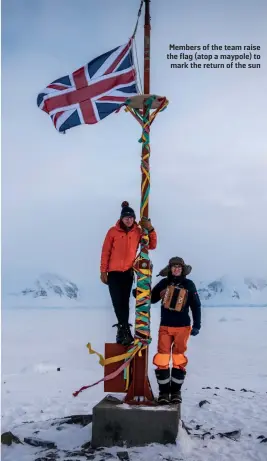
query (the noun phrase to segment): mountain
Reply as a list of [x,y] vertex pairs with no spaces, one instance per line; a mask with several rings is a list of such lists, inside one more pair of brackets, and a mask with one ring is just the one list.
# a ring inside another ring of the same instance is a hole
[[77,284],[70,280],[62,276],[52,273],[43,273],[30,285],[17,292],[10,294],[8,298],[8,304],[16,306],[29,306],[44,307],[48,306],[55,307],[81,306],[81,291]]
[[[82,287],[70,280],[60,275],[52,273],[43,273],[33,282],[12,294],[2,301],[4,305],[15,307],[82,307],[100,304],[103,307],[110,304],[110,299],[107,291],[103,291],[101,285],[95,287],[90,285],[90,296],[88,291],[88,287]],[[209,281],[202,281],[196,284],[203,307],[252,306],[267,306],[267,280],[253,277],[233,277],[225,274],[223,277]]]
[[76,284],[72,282],[67,279],[55,274],[46,273],[41,275],[38,279],[36,279],[31,288],[26,288],[19,293],[25,296],[29,296],[34,298],[43,297],[48,298],[46,297],[54,296],[65,297],[71,299],[78,299],[79,290]]
[[203,306],[267,306],[267,280],[258,278],[246,277],[232,277],[226,275],[218,279],[208,282],[200,282],[198,285],[198,290]]

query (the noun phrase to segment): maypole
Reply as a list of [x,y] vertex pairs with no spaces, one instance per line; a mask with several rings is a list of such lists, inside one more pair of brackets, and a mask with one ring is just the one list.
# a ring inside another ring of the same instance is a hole
[[[133,360],[133,372],[132,381],[125,399],[128,403],[138,400],[151,402],[154,400],[148,376],[148,348],[151,340],[150,333],[150,298],[152,269],[149,257],[148,245],[149,239],[147,230],[142,235],[140,254],[136,261],[134,268],[137,276],[136,303],[135,330],[135,343],[141,342],[143,346],[140,354],[135,356]],[[142,146],[141,169],[141,190],[140,219],[144,218],[148,219],[149,215],[150,172],[149,167],[150,145],[149,141],[150,125],[149,121],[151,102],[150,100],[144,100],[143,105],[143,118],[142,123],[143,127]],[[145,0],[144,48],[144,94],[149,95],[150,89],[150,0]]]
[[[93,350],[89,342],[87,346],[90,354],[97,354],[100,359],[100,363],[104,368],[104,377],[95,383],[85,386],[72,394],[76,396],[82,391],[104,381],[104,392],[127,392],[124,401],[130,404],[154,404],[154,399],[148,376],[148,360],[149,344],[151,343],[150,320],[151,294],[152,264],[149,257],[149,233],[148,229],[143,229],[140,244],[140,251],[133,265],[137,280],[136,297],[134,342],[129,347],[114,343],[105,343],[105,357]],[[142,145],[141,164],[141,192],[140,215],[141,220],[149,220],[150,168],[149,164],[150,152],[150,128],[157,114],[168,106],[167,98],[150,94],[150,0],[142,0],[139,10],[137,23],[132,37],[133,41],[136,32],[139,18],[141,14],[143,4],[145,4],[144,39],[144,92],[128,99],[124,102],[126,112],[130,112],[142,127],[142,135],[139,141]]]
[[[139,348],[139,353],[134,355],[132,367],[132,379],[125,400],[128,403],[138,403],[147,404],[152,403],[154,399],[148,376],[148,357],[149,345],[151,341],[150,324],[151,290],[152,264],[150,260],[148,247],[149,243],[149,236],[148,231],[144,228],[140,245],[140,252],[135,262],[134,267],[137,279],[136,300],[135,330],[134,343],[132,350],[134,353]],[[149,164],[150,152],[150,126],[158,112],[166,107],[167,103],[167,99],[150,94],[150,32],[151,28],[150,21],[150,0],[144,0],[145,6],[144,37],[144,94],[131,98],[126,104],[126,110],[130,111],[135,118],[139,121],[142,127],[142,138],[138,141],[142,142],[141,169],[141,192],[140,219],[149,219],[150,168]],[[151,109],[156,109],[155,112],[150,115]]]

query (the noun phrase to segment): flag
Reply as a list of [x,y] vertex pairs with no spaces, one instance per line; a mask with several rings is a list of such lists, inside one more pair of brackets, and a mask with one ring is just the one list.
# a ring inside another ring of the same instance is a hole
[[38,94],[37,101],[38,107],[50,116],[56,129],[60,132],[64,132],[69,129],[82,124],[95,124],[120,108],[128,98],[139,93],[138,92],[135,67],[133,62],[132,43],[132,39],[125,45],[119,46],[97,57],[82,67],[70,74],[54,81]]

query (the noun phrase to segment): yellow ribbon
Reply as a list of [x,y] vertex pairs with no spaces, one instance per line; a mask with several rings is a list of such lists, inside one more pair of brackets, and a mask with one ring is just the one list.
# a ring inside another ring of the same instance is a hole
[[92,350],[91,343],[88,343],[86,347],[88,348],[89,354],[96,354],[99,358],[99,364],[102,366],[104,366],[121,361],[128,358],[133,354],[128,352],[127,352],[123,354],[105,359],[104,359],[103,355],[102,355],[93,349]]
[[[143,350],[148,346],[144,346],[138,345],[138,339],[136,339],[134,343],[134,345],[136,349],[131,351],[132,352],[127,352],[123,354],[105,359],[104,359],[103,355],[94,350],[91,346],[91,343],[88,343],[86,347],[88,348],[89,354],[96,354],[99,358],[99,364],[103,366],[110,365],[108,364],[114,363],[127,359],[131,357],[133,358],[137,353],[140,358],[142,355],[142,350]],[[126,368],[125,390],[127,391],[129,387],[130,374],[129,372],[130,366],[129,368],[129,364]]]

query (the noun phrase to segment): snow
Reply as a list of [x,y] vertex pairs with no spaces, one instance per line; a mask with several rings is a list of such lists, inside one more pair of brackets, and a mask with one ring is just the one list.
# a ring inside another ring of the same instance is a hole
[[74,306],[81,307],[83,306],[81,292],[77,284],[63,276],[53,273],[46,272],[41,274],[32,282],[28,285],[20,288],[16,287],[13,292],[4,297],[4,303],[5,307],[28,307],[44,307],[48,308],[69,307],[73,308]]
[[[188,349],[188,373],[183,391],[182,420],[176,446],[161,446],[156,444],[143,448],[132,448],[127,450],[131,461],[155,460],[206,461],[265,461],[267,457],[267,444],[256,438],[262,435],[267,437],[267,334],[267,308],[203,308],[202,330],[198,336],[190,338]],[[89,441],[92,428],[90,424],[84,427],[77,425],[62,425],[60,431],[52,423],[54,419],[75,414],[91,414],[93,408],[104,396],[102,383],[83,392],[76,399],[71,394],[83,385],[92,383],[102,378],[103,371],[96,356],[88,354],[87,343],[91,342],[93,348],[100,353],[104,353],[104,342],[113,342],[115,333],[111,325],[115,322],[112,309],[76,309],[56,309],[9,309],[2,310],[2,432],[11,431],[21,439],[33,436],[56,443],[60,451],[60,459],[85,459],[78,456],[72,457],[63,454],[63,450],[78,450],[82,444]],[[2,446],[2,461],[33,461],[42,456],[42,448],[14,444],[10,447]],[[157,330],[159,319],[159,309],[152,309],[152,324],[153,339],[150,349],[150,380],[155,394],[157,390],[152,361],[157,345]],[[221,437],[217,434],[237,430],[241,431],[238,441]],[[116,453],[123,448],[115,447],[105,450],[117,459]],[[103,454],[99,453],[94,460],[104,459]],[[199,407],[201,399],[209,402]]]
[[[12,294],[6,295],[3,300],[5,307],[40,308],[63,308],[86,307],[90,304],[98,305],[102,303],[101,307],[105,308],[106,299],[94,299],[92,304],[92,287],[88,290],[88,284],[85,286],[69,279],[62,275],[46,272],[38,276],[35,280],[30,282],[28,286],[20,287],[15,287]],[[214,307],[229,307],[233,306],[238,307],[254,306],[267,307],[267,280],[263,278],[249,277],[245,277],[227,274],[216,280],[202,281],[196,284],[203,306]],[[159,281],[157,278],[153,284]]]
[[264,279],[252,277],[242,277],[242,276],[226,274],[217,280],[207,281],[198,283],[197,286],[203,306],[210,306],[208,307],[221,306],[239,306],[243,307],[250,306],[267,306],[267,281]]

